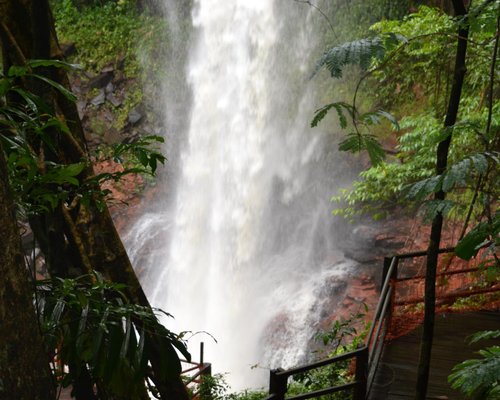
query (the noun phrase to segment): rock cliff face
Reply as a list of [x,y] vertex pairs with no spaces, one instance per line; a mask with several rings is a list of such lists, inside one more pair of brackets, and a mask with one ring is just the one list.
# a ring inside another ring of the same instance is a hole
[[[154,106],[147,106],[142,99],[142,89],[140,89],[136,78],[128,78],[123,70],[125,61],[121,60],[114,66],[109,65],[97,73],[82,71],[73,72],[70,77],[72,89],[78,98],[77,104],[78,112],[84,128],[89,150],[95,161],[94,168],[96,173],[113,172],[123,172],[123,165],[110,159],[103,160],[98,155],[98,150],[117,143],[129,143],[144,135],[158,135],[162,133],[160,112],[156,110]],[[147,183],[142,176],[135,174],[126,175],[118,182],[107,181],[102,187],[111,192],[108,198],[108,205],[119,231],[123,231],[134,216],[143,197],[149,199],[156,190],[151,183]],[[62,46],[67,56],[75,49],[74,45],[67,44]]]

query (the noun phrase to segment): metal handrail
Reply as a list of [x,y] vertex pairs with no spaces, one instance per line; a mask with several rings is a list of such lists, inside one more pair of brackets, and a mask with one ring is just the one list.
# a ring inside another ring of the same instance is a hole
[[344,361],[356,357],[364,351],[364,347],[345,353],[323,360],[313,363],[290,369],[286,370],[275,370],[277,375],[281,377],[289,377],[293,375],[305,372],[328,365],[338,362]]
[[314,391],[301,394],[287,398],[285,400],[303,400],[320,396],[332,393],[354,389],[354,400],[363,400],[366,392],[366,385],[368,353],[368,347],[364,345],[356,350],[313,363],[294,368],[287,370],[278,369],[270,371],[270,394],[266,400],[284,400],[287,389],[287,382],[289,377],[298,374],[346,360],[356,359],[356,366],[355,381]]
[[381,292],[377,306],[376,311],[373,318],[371,327],[369,333],[367,337],[367,344],[369,345],[372,340],[376,321],[379,319],[382,309],[385,297],[387,297],[389,292],[390,284],[390,280],[395,270],[399,260],[395,257],[393,257],[389,268],[384,278],[384,282],[382,287]]
[[325,389],[323,389],[294,396],[287,398],[287,400],[303,400],[318,397],[329,394],[348,390],[353,388],[360,383],[356,381]]
[[209,363],[205,363],[201,365],[200,364],[199,370],[187,380],[184,383],[185,387],[186,386],[196,381],[197,378],[203,375],[210,375],[209,370],[211,373],[211,364]]
[[[379,299],[365,344],[356,350],[317,362],[286,370],[277,369],[271,371],[269,395],[265,400],[284,400],[287,388],[287,380],[290,376],[345,360],[356,359],[356,381],[341,385],[287,398],[285,400],[303,400],[355,388],[354,400],[366,398],[370,392],[378,366],[390,320],[392,303],[392,298],[395,293],[390,281],[398,279],[398,266],[400,260],[427,256],[427,251],[419,251],[409,253],[397,254],[385,260],[390,260],[388,267],[384,266],[384,275]],[[439,254],[453,252],[454,248],[439,249]]]

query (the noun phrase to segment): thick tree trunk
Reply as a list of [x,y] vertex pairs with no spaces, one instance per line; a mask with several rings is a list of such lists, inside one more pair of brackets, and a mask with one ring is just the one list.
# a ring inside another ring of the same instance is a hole
[[31,282],[25,265],[21,242],[14,211],[14,206],[9,190],[9,185],[6,165],[2,148],[0,143],[0,286],[0,399],[37,400],[50,400],[55,399],[55,389],[49,365],[50,359],[44,348],[33,304],[33,286]]
[[[425,296],[424,319],[419,362],[417,374],[416,395],[416,400],[425,400],[427,392],[431,358],[431,354],[434,330],[435,312],[435,284],[438,261],[438,257],[443,221],[443,214],[438,212],[432,222],[430,238],[427,254],[427,259],[425,283]],[[462,25],[458,32],[458,40],[453,82],[444,127],[448,128],[454,126],[456,122],[466,68],[466,60],[467,40],[469,31],[467,25]],[[444,141],[439,143],[437,150],[436,175],[442,175],[447,167],[448,152],[452,137],[451,132]],[[462,0],[452,0],[456,16],[463,16],[467,13]],[[441,190],[435,194],[435,200],[441,201],[445,199],[446,193]]]
[[[108,209],[100,210],[95,200],[89,205],[85,206],[76,199],[71,209],[62,203],[55,212],[31,221],[34,232],[48,261],[53,264],[51,270],[57,274],[65,275],[68,271],[68,263],[80,273],[87,273],[93,270],[99,271],[107,278],[114,282],[127,284],[125,292],[131,302],[149,307],[149,303],[136,276],[121,240],[118,235]],[[57,40],[47,0],[9,0],[0,3],[0,37],[3,53],[4,68],[10,65],[22,65],[30,58],[40,58],[63,59]],[[69,101],[59,92],[49,89],[42,96],[53,107],[54,111],[68,123],[72,136],[58,135],[55,147],[56,151],[50,154],[52,160],[62,164],[77,163],[88,158],[83,131],[75,104]],[[170,381],[163,380],[160,366],[163,361],[152,356],[151,363],[162,399],[186,400],[188,396],[179,376],[172,377]],[[62,85],[69,87],[67,75],[63,70],[40,70]],[[90,165],[79,176],[82,182],[95,176]],[[151,344],[159,343],[157,338],[151,338]],[[29,90],[40,90],[36,86]]]

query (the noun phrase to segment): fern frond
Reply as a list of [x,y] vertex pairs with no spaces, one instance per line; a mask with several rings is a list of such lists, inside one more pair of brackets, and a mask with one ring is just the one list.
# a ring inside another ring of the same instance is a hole
[[325,52],[322,57],[318,60],[314,71],[312,77],[325,65],[333,78],[341,78],[344,66],[351,64],[359,65],[363,70],[367,70],[371,65],[373,60],[382,60],[386,52],[394,47],[397,43],[407,41],[403,36],[390,33],[383,36],[377,36],[373,38],[367,38],[341,44],[343,45],[333,47]]
[[352,105],[344,102],[335,102],[326,105],[315,111],[314,119],[311,122],[311,127],[316,127],[321,120],[326,116],[330,109],[334,108],[338,115],[341,128],[344,129],[347,127],[347,119],[344,113],[345,110],[351,118],[353,118],[354,112]]
[[366,150],[370,158],[371,163],[374,165],[378,165],[383,161],[385,157],[385,153],[377,139],[372,135],[363,134],[357,133],[350,133],[339,145],[339,150],[353,153],[357,153]]

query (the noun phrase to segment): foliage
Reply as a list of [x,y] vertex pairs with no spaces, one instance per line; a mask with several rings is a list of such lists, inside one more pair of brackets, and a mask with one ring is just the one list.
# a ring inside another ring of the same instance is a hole
[[[365,34],[367,29],[373,24],[381,20],[388,20],[399,19],[405,15],[410,7],[414,5],[414,0],[371,0],[367,2],[366,0],[352,0],[348,1],[340,0],[335,0],[321,3],[321,10],[323,14],[325,22],[329,22],[328,29],[324,29],[325,34],[324,43],[325,48],[332,47],[339,44],[351,41],[355,37]],[[308,1],[295,0],[304,3],[311,5]],[[349,18],[344,17],[348,14]]]
[[[342,318],[333,322],[329,331],[318,333],[317,338],[323,345],[332,348],[326,356],[329,358],[351,351],[355,350],[361,345],[363,345],[369,327],[364,322],[365,313],[360,312],[352,315],[347,319]],[[290,385],[289,392],[294,394],[298,394],[323,389],[348,383],[352,381],[353,375],[350,369],[349,360],[335,363],[294,376],[294,382]],[[321,397],[327,400],[342,400],[350,398],[350,394],[344,392],[340,392]],[[363,327],[362,331],[358,331],[356,327],[360,323]],[[365,312],[368,311],[365,304]]]
[[[170,41],[166,19],[146,12],[139,13],[135,1],[128,0],[112,1],[86,1],[80,6],[76,0],[54,0],[54,13],[58,35],[62,43],[74,43],[77,51],[75,55],[70,56],[71,59],[82,64],[86,70],[98,73],[111,65],[115,68],[115,82],[123,81],[119,78],[124,75],[126,80],[115,86],[120,91],[125,90],[125,97],[119,106],[113,106],[109,101],[99,107],[112,115],[111,123],[114,129],[123,130],[127,124],[130,111],[145,103],[156,112],[161,112],[157,100],[162,87],[160,80],[167,73],[164,67]],[[104,134],[105,122],[94,121],[94,132]],[[98,94],[90,91],[87,96],[89,100]],[[144,89],[147,83],[148,90]]]
[[[33,72],[36,67],[47,66],[62,68],[74,68],[69,64],[58,61],[31,60],[26,66],[12,66],[6,75],[0,75],[0,99],[11,97],[17,100],[4,104],[0,104],[0,125],[2,129],[0,138],[3,142],[10,175],[11,184],[19,206],[28,214],[37,214],[54,209],[61,203],[70,202],[72,198],[79,197],[84,203],[94,197],[101,198],[99,205],[103,205],[103,198],[110,193],[100,189],[99,185],[108,180],[119,181],[123,175],[134,173],[154,174],[159,163],[164,163],[165,157],[152,147],[156,143],[163,142],[163,138],[156,136],[147,136],[130,143],[117,144],[112,148],[111,157],[118,162],[126,162],[124,170],[112,173],[104,173],[82,180],[80,175],[84,169],[90,167],[90,160],[86,157],[77,163],[62,165],[49,160],[47,152],[55,152],[55,143],[62,136],[71,136],[68,126],[41,97],[25,90],[16,82],[19,78],[32,78],[46,83],[66,96],[69,100],[74,100],[73,94],[53,81]],[[48,149],[42,153],[29,144],[34,137]]]
[[[44,81],[63,93],[72,100],[74,95],[54,82],[46,78],[32,72],[32,66],[39,66],[40,62],[31,62],[25,67],[12,66],[6,75],[0,75],[0,98],[11,97],[18,100],[0,106],[0,125],[2,129],[0,138],[3,142],[14,194],[18,197],[17,202],[32,213],[37,213],[52,209],[61,201],[66,201],[74,190],[80,183],[77,177],[85,167],[85,162],[66,165],[60,165],[48,160],[40,160],[36,151],[28,143],[28,138],[35,136],[50,149],[54,150],[55,133],[62,135],[69,135],[69,129],[64,121],[56,117],[48,105],[44,102],[42,98],[26,91],[16,83],[17,79],[30,77]],[[60,66],[65,64],[57,61],[49,63],[54,66]]]
[[[393,107],[396,113],[407,114],[399,123],[403,133],[399,136],[394,157],[378,163],[360,174],[360,180],[354,182],[351,189],[342,191],[331,199],[344,205],[333,213],[351,217],[359,213],[371,212],[375,218],[383,217],[388,209],[396,205],[411,207],[424,203],[422,210],[426,217],[430,218],[438,212],[452,212],[459,217],[464,218],[473,199],[477,196],[473,217],[479,218],[489,213],[488,209],[491,200],[497,197],[498,153],[493,151],[500,126],[499,114],[500,104],[492,100],[491,114],[485,97],[491,83],[489,71],[494,44],[496,16],[494,5],[490,5],[479,10],[473,9],[469,18],[471,26],[471,38],[469,46],[468,72],[461,101],[461,120],[453,127],[443,130],[442,116],[451,82],[447,80],[454,50],[455,32],[460,21],[455,21],[438,10],[422,6],[418,12],[405,17],[403,21],[381,21],[371,28],[378,35],[392,34],[407,37],[407,41],[387,51],[383,59],[373,58],[369,86],[378,93],[376,98],[382,107]],[[450,149],[449,168],[441,178],[434,177],[435,151],[438,143],[453,132],[453,141]],[[429,201],[428,196],[441,189],[451,193],[446,202]],[[350,151],[363,150],[370,146],[360,146],[351,132],[346,138],[352,141],[341,149]],[[491,126],[485,130],[485,123],[491,115]],[[477,187],[479,178],[483,183],[478,192]],[[493,212],[489,224],[498,217]],[[411,196],[401,196],[405,191]],[[341,126],[347,126],[341,119]]]
[[86,69],[98,71],[108,64],[116,64],[123,58],[127,64],[128,75],[133,75],[138,72],[139,66],[137,57],[140,47],[147,53],[144,59],[150,62],[145,66],[149,71],[157,69],[161,60],[158,53],[161,48],[156,44],[168,42],[165,23],[162,19],[144,14],[138,14],[132,1],[112,1],[101,3],[99,2],[79,9],[72,0],[60,0],[54,2],[54,13],[58,35],[61,41],[77,43],[78,57]]
[[484,221],[479,223],[468,232],[457,245],[454,252],[462,259],[469,260],[473,257],[475,257],[481,248],[487,247],[491,247],[493,252],[500,244],[500,211],[497,211],[491,221]]
[[[311,124],[314,128],[326,115],[334,107],[339,118],[341,128],[345,129],[347,125],[347,119],[344,114],[344,110],[348,113],[355,131],[348,134],[339,146],[339,150],[357,153],[366,150],[373,165],[377,165],[385,158],[385,154],[380,144],[373,134],[361,132],[361,126],[368,126],[381,123],[380,117],[386,118],[399,129],[399,125],[394,117],[385,111],[381,110],[360,114],[357,108],[355,95],[352,106],[342,101],[328,104],[317,110]],[[315,74],[324,66],[329,70],[332,77],[341,79],[344,66],[351,64],[359,65],[361,69],[366,70],[378,61],[382,60],[387,51],[406,39],[402,36],[389,33],[382,36],[345,43],[339,46],[335,46],[324,53],[317,63],[314,73]]]
[[260,390],[246,390],[239,392],[231,392],[231,388],[226,381],[226,374],[218,373],[210,376],[204,375],[202,378],[197,396],[203,400],[262,400],[268,397],[268,393]]
[[221,400],[226,398],[229,388],[224,375],[219,373],[220,374],[209,375],[205,375],[202,377],[199,389],[199,397],[204,400]]
[[[165,378],[178,375],[181,367],[175,348],[189,360],[189,355],[183,342],[174,334],[159,323],[157,315],[149,308],[129,303],[123,292],[124,285],[107,282],[96,273],[92,276],[83,276],[76,279],[65,279],[57,278],[37,282],[37,303],[43,336],[49,353],[57,348],[56,356],[59,363],[70,366],[69,371],[62,369],[54,371],[65,387],[76,380],[84,366],[88,369],[98,388],[103,388],[117,396],[128,395],[139,396],[144,381],[149,375],[148,361],[151,357],[152,339],[160,343],[160,357],[164,360],[162,372]],[[170,316],[160,310],[155,311]]]
[[376,86],[376,100],[383,107],[403,107],[407,104],[417,103],[425,97],[425,101],[432,105],[436,116],[442,114],[447,100],[446,96],[442,96],[449,86],[450,82],[448,77],[451,73],[454,47],[454,25],[452,21],[446,14],[435,8],[421,6],[418,11],[405,17],[402,21],[384,20],[375,24],[370,28],[373,33],[380,35],[390,33],[408,38],[402,47],[396,48],[388,55],[391,59],[386,68],[376,68],[371,79],[371,84]]
[[[454,389],[458,389],[469,397],[476,399],[500,399],[500,376],[497,371],[500,371],[500,346],[494,345],[481,350],[477,353],[483,358],[467,360],[457,365],[453,369],[453,373],[447,378]],[[496,339],[500,338],[500,331],[482,331],[473,335],[470,341],[471,344],[486,339]]]
[[368,39],[362,39],[350,42],[344,43],[339,46],[334,46],[324,53],[322,57],[318,60],[314,73],[316,73],[324,66],[329,70],[331,77],[338,78],[342,78],[342,72],[345,66],[350,64],[359,65],[362,70],[368,70],[372,64],[383,59],[386,52],[400,41],[407,41],[402,35],[397,36],[390,33],[384,36],[378,36]]

